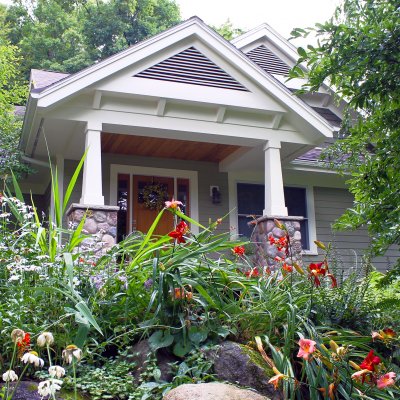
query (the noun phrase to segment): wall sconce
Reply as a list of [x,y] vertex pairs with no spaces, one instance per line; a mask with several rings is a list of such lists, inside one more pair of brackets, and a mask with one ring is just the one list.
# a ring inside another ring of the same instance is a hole
[[210,186],[210,195],[213,204],[220,204],[221,202],[221,195],[220,191],[219,186]]

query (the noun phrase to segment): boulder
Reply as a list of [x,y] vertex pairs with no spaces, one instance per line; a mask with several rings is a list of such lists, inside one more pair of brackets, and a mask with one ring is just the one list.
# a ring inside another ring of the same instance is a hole
[[273,372],[262,358],[259,352],[249,347],[234,342],[226,341],[206,354],[214,363],[214,373],[217,378],[231,383],[252,388],[258,392],[275,400],[282,399],[280,392],[276,391],[272,385],[268,383],[269,379],[275,375]]
[[[140,375],[145,369],[146,366],[151,356],[155,354],[151,348],[148,340],[142,340],[130,347],[125,358],[129,362],[133,362],[138,366],[133,375],[135,383],[138,383]],[[165,381],[172,381],[173,378],[173,374],[170,363],[171,364],[180,360],[172,354],[166,349],[159,349],[155,355],[157,359],[157,365],[161,372],[161,379]]]
[[211,383],[189,384],[184,384],[177,387],[166,394],[163,398],[163,400],[269,400],[268,398],[252,391],[238,388],[232,385],[216,382]]

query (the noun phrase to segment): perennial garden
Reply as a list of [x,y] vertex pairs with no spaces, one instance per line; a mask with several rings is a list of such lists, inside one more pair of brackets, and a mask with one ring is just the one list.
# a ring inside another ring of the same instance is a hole
[[[276,268],[263,268],[252,265],[252,244],[231,240],[230,233],[217,233],[218,220],[205,227],[183,214],[177,201],[167,201],[147,234],[134,233],[107,252],[102,251],[100,242],[88,237],[83,230],[84,218],[78,226],[62,227],[62,220],[78,171],[66,192],[64,203],[59,205],[57,185],[53,185],[57,212],[53,220],[39,214],[35,208],[26,204],[15,181],[13,194],[6,190],[0,197],[0,280],[2,299],[0,310],[2,383],[0,397],[8,400],[17,397],[22,382],[36,383],[29,398],[98,399],[161,399],[181,384],[230,380],[217,370],[215,359],[227,343],[238,345],[266,378],[260,393],[287,399],[400,399],[400,391],[396,381],[400,372],[400,324],[398,282],[381,287],[382,274],[374,271],[367,261],[358,269],[340,265],[333,245],[316,242],[324,254],[307,266],[291,261],[291,239],[284,224],[276,219],[275,223],[282,233],[280,238],[269,237],[270,242],[284,256],[275,258]],[[152,234],[164,213],[174,213],[175,228],[165,236],[157,237]],[[198,224],[201,233],[193,235],[188,224]]]

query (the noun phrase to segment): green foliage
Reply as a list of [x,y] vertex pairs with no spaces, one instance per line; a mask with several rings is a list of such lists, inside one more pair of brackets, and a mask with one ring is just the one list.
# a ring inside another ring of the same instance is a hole
[[[85,365],[80,366],[78,370],[77,387],[82,393],[89,394],[91,399],[95,400],[106,399],[132,399],[131,395],[134,391],[136,387],[133,381],[132,372],[137,368],[134,364],[118,360],[108,360],[100,367]],[[66,380],[64,387],[72,389],[73,385],[72,380]]]
[[4,181],[11,177],[11,171],[18,175],[23,173],[29,171],[29,168],[21,162],[20,153],[18,146],[22,122],[14,113],[14,106],[23,102],[25,97],[26,89],[21,82],[20,75],[18,69],[21,59],[17,47],[10,44],[6,37],[6,30],[0,33],[0,179]]
[[322,287],[316,290],[315,297],[315,319],[318,325],[325,326],[338,326],[359,331],[365,334],[369,334],[375,323],[378,313],[378,306],[376,300],[376,293],[372,290],[369,276],[365,277],[361,275],[359,271],[351,271],[348,276],[344,278],[338,288]]
[[[94,400],[110,399],[127,400],[143,400],[148,399],[157,400],[161,400],[164,394],[171,389],[183,383],[204,382],[214,379],[210,373],[212,368],[212,362],[206,359],[204,354],[207,349],[207,347],[197,351],[193,351],[187,355],[185,361],[178,362],[171,366],[174,372],[174,377],[172,382],[168,382],[161,380],[161,372],[158,367],[156,358],[152,355],[143,367],[142,365],[137,384],[133,376],[138,366],[133,363],[123,361],[124,353],[122,353],[120,359],[106,359],[102,365],[97,367],[92,365],[82,365],[78,367],[77,387],[81,393],[88,395]],[[73,389],[73,382],[70,377],[64,381],[63,387],[67,389]]]
[[33,3],[15,0],[13,5],[8,8],[5,20],[9,27],[9,38],[11,42],[19,47],[24,55],[22,70],[25,77],[29,76],[30,69],[37,68],[74,73],[95,62],[105,58],[161,31],[166,29],[179,22],[180,18],[179,8],[173,0],[146,0],[76,1],[39,0]]
[[[382,255],[391,244],[400,245],[400,156],[400,82],[398,78],[400,74],[400,54],[398,50],[400,39],[400,8],[397,0],[380,1],[376,0],[344,0],[332,19],[309,30],[297,29],[292,32],[292,36],[305,36],[313,30],[319,38],[318,46],[299,50],[299,64],[304,63],[309,69],[308,74],[298,67],[292,71],[291,76],[307,76],[308,82],[303,89],[316,91],[325,81],[332,85],[338,97],[348,102],[349,110],[341,130],[339,140],[325,153],[325,159],[339,170],[350,174],[349,187],[354,196],[354,206],[345,213],[337,222],[336,227],[352,229],[365,225],[373,239],[371,252]],[[396,273],[400,274],[400,264]],[[360,114],[355,116],[354,110]]]
[[[399,360],[398,336],[371,343],[371,329],[384,332],[389,327],[398,331],[399,322],[397,285],[379,291],[381,275],[369,270],[367,276],[352,274],[337,277],[338,287],[334,275],[335,255],[331,246],[318,242],[319,247],[325,251],[324,261],[304,268],[292,261],[293,269],[283,261],[273,271],[256,269],[241,243],[230,240],[229,234],[219,234],[216,230],[219,220],[205,228],[175,208],[163,208],[146,235],[136,232],[105,253],[99,251],[101,244],[82,235],[83,222],[69,230],[61,226],[62,216],[82,165],[80,164],[65,195],[66,199],[62,206],[59,201],[56,170],[52,172],[55,208],[61,210],[52,222],[41,221],[36,212],[17,198],[6,195],[1,200],[0,227],[0,289],[5,299],[0,306],[0,319],[3,335],[0,340],[5,366],[10,365],[13,351],[7,338],[12,328],[19,327],[31,333],[33,342],[41,331],[53,331],[56,341],[52,347],[55,352],[72,342],[80,346],[85,343],[85,364],[78,369],[78,388],[93,399],[160,400],[167,391],[180,384],[213,380],[211,360],[207,359],[207,348],[227,338],[254,347],[254,336],[262,337],[272,358],[265,353],[259,338],[255,343],[271,369],[279,376],[286,398],[322,398],[321,390],[332,390],[341,398],[362,398],[365,394],[377,399],[387,399],[398,394],[397,389],[376,390],[376,386],[354,382],[353,374],[372,346],[378,350],[383,360],[373,378],[379,379],[386,371],[397,371]],[[138,382],[133,381],[137,366],[126,361],[129,346],[144,337],[148,338],[152,354],[143,367]],[[160,349],[175,355],[179,361],[173,365],[174,377],[171,382],[163,382],[155,354]],[[154,231],[163,214],[172,212],[176,227],[173,235],[155,236]],[[318,351],[308,361],[298,358],[298,339],[304,337],[316,341]],[[290,235],[275,241],[290,260]],[[199,225],[200,233],[194,235],[184,223]],[[340,353],[335,347],[328,349],[331,339],[346,350]],[[66,378],[64,384],[72,388],[71,378]],[[54,361],[62,363],[58,355]],[[22,197],[17,187],[16,196]]]
[[[15,180],[15,192],[18,196],[4,195],[0,198],[0,240],[2,256],[0,260],[0,286],[3,297],[11,300],[7,303],[3,302],[0,308],[0,320],[3,331],[8,333],[14,328],[22,328],[33,336],[53,327],[52,331],[58,339],[57,347],[73,342],[81,345],[85,343],[90,329],[95,328],[101,336],[102,332],[91,311],[90,296],[95,289],[89,286],[87,291],[83,294],[80,287],[81,280],[87,273],[77,254],[71,254],[86,236],[81,234],[82,225],[73,231],[63,229],[59,220],[47,222],[41,220],[35,208],[27,205],[21,200],[21,194]],[[80,164],[70,183],[70,187],[74,185],[82,165]],[[63,209],[57,201],[59,196],[55,196],[55,208]],[[53,180],[53,189],[58,192],[57,182]],[[2,339],[1,341],[5,349],[10,346]],[[64,244],[60,246],[62,233]]]
[[227,40],[229,41],[240,35],[244,33],[244,29],[234,27],[232,23],[228,18],[224,23],[217,27],[216,26],[212,26],[212,28]]

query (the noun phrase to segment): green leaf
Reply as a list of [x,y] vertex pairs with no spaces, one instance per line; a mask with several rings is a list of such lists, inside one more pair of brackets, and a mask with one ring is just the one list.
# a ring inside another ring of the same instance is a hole
[[24,200],[22,192],[15,176],[13,172],[14,171],[11,171],[13,184],[14,189],[17,199],[21,201],[22,202],[24,202]]
[[300,47],[297,50],[298,54],[302,57],[306,58],[307,57],[307,53],[304,48]]
[[79,163],[75,170],[73,175],[68,185],[67,189],[65,193],[64,198],[62,209],[62,210],[63,215],[69,202],[69,200],[74,189],[81,170],[82,168],[87,155],[88,150],[87,148]]
[[81,313],[91,326],[92,325],[102,336],[103,334],[100,327],[93,316],[92,312],[90,310],[87,305],[83,300],[75,305],[76,309]]
[[191,341],[197,345],[206,340],[208,336],[209,331],[207,327],[203,326],[201,327],[195,326],[191,326],[189,329],[189,337],[190,341]]
[[179,357],[183,357],[191,351],[193,347],[190,341],[187,341],[186,344],[182,341],[180,341],[176,343],[173,349],[173,353],[177,356]]
[[151,335],[149,339],[149,343],[152,350],[155,351],[161,348],[168,347],[173,343],[174,339],[174,337],[167,331],[158,330]]

